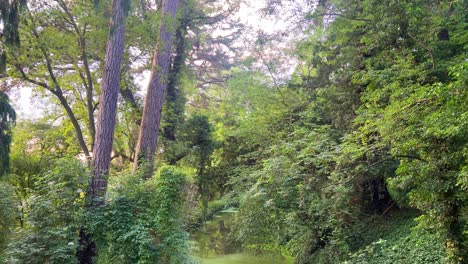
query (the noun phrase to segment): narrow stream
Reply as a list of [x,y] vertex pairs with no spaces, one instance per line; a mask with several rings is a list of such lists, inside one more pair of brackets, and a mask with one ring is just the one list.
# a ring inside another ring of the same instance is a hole
[[287,256],[283,256],[278,252],[274,252],[266,254],[257,255],[253,255],[243,251],[240,245],[229,239],[229,233],[232,227],[235,215],[235,211],[231,210],[225,210],[216,215],[212,221],[207,222],[205,227],[191,234],[191,254],[202,264],[293,264],[293,258]]

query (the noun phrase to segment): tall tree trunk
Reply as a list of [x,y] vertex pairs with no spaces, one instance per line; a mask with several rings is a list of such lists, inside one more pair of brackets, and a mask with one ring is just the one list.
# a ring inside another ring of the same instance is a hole
[[[153,58],[152,68],[150,80],[144,106],[142,121],[139,133],[139,139],[137,145],[137,149],[135,157],[135,171],[141,163],[145,162],[144,178],[151,178],[153,174],[154,159],[159,132],[162,109],[165,92],[167,86],[171,49],[173,40],[172,31],[174,32],[175,18],[178,0],[162,0],[162,17],[160,29],[160,34],[159,47],[156,51]],[[170,15],[170,19],[166,18]]]
[[167,91],[166,105],[163,111],[164,117],[164,125],[162,128],[163,143],[164,145],[165,153],[171,153],[168,156],[167,161],[170,165],[174,165],[177,161],[183,157],[184,155],[169,150],[171,143],[176,141],[176,131],[183,121],[184,117],[184,106],[185,100],[178,86],[179,85],[182,71],[185,64],[185,54],[186,50],[185,43],[185,36],[187,29],[187,23],[186,18],[182,18],[182,20],[176,31],[175,38],[175,53],[169,73]]
[[10,152],[10,146],[12,138],[11,129],[15,122],[16,114],[14,110],[9,101],[8,95],[0,90],[0,177],[9,172],[10,162],[9,154]]
[[128,10],[128,0],[113,0],[113,11],[111,21],[106,53],[101,95],[95,145],[93,155],[92,176],[88,190],[88,195],[93,199],[99,198],[106,192],[107,182],[105,178],[109,173],[112,148],[113,143],[116,119],[117,99],[118,99],[120,78],[120,67],[124,49],[124,44],[125,22]]
[[[112,13],[108,38],[107,45],[102,86],[102,92],[100,100],[100,108],[97,126],[95,146],[93,154],[92,173],[87,192],[87,201],[86,208],[90,208],[102,205],[104,202],[104,197],[107,187],[107,182],[106,177],[109,173],[116,118],[117,101],[119,92],[120,74],[120,67],[124,49],[124,38],[126,18],[129,7],[129,0],[113,0]],[[93,257],[97,254],[96,250],[96,246],[89,233],[84,228],[80,232],[80,248],[76,254],[81,264],[91,264]]]

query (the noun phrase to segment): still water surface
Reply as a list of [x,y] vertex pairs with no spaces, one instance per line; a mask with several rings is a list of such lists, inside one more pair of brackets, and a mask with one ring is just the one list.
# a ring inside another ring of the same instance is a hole
[[242,250],[239,244],[235,243],[232,239],[229,239],[229,232],[232,227],[235,214],[234,210],[225,210],[216,215],[212,221],[207,222],[206,226],[192,234],[191,235],[191,254],[202,264],[293,264],[293,258],[281,255],[279,252],[271,252],[258,255],[259,254],[253,255]]

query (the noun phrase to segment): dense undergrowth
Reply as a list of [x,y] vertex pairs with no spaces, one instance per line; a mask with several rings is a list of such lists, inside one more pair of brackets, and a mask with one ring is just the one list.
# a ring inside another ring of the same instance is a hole
[[417,215],[415,212],[403,210],[396,210],[387,216],[378,216],[372,217],[363,222],[361,227],[357,229],[354,233],[359,235],[353,237],[353,246],[351,255],[344,263],[439,263],[447,263],[448,261],[445,256],[443,239],[432,230],[425,230],[423,226],[418,226]]
[[111,263],[191,263],[188,254],[188,234],[184,229],[183,217],[184,209],[184,192],[187,187],[187,175],[175,168],[165,166],[160,168],[157,175],[149,181],[145,181],[140,177],[128,173],[121,176],[112,181],[106,206],[87,213],[87,227],[97,245],[97,249],[100,253],[97,262],[102,264]]

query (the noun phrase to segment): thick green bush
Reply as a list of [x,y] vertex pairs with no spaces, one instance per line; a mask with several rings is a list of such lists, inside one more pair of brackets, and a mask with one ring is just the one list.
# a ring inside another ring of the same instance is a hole
[[363,231],[361,239],[368,242],[370,238],[374,240],[370,243],[363,245],[348,257],[350,258],[344,263],[351,264],[372,264],[417,263],[417,264],[448,263],[444,256],[444,245],[443,240],[433,231],[424,229],[416,225],[417,221],[412,217],[396,219],[381,219],[382,222],[377,221],[371,226],[366,229],[369,231]]
[[141,177],[129,174],[119,176],[111,180],[108,196],[108,203],[103,207],[87,213],[89,222],[88,226],[98,246],[98,263],[133,263],[152,263],[183,264],[188,263],[188,234],[183,228],[182,213],[184,206],[184,189],[186,182],[186,175],[173,167],[162,167],[156,177],[144,182]]
[[68,264],[77,263],[75,255],[78,243],[78,232],[82,223],[82,211],[84,203],[84,191],[87,185],[87,173],[83,165],[74,159],[60,159],[54,164],[52,169],[40,176],[31,196],[25,203],[25,207],[27,218],[24,223],[24,227],[12,235],[11,243],[7,246],[6,263],[31,264],[40,264],[44,263],[57,264]]

